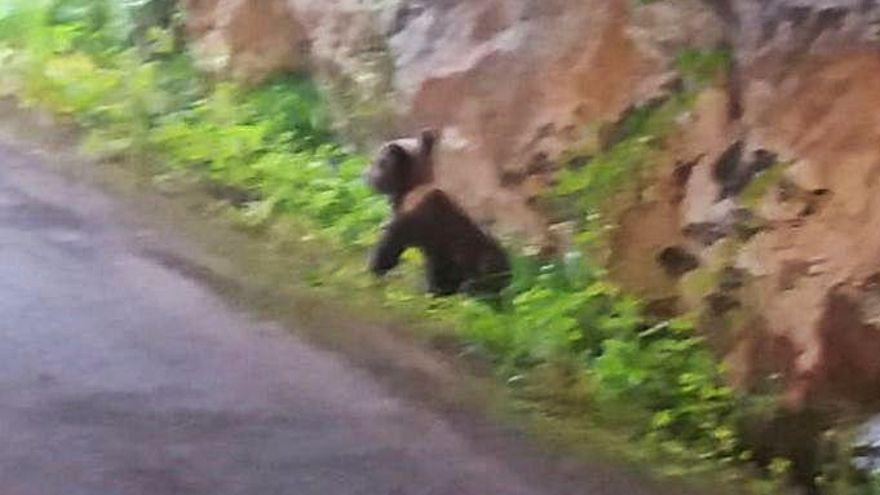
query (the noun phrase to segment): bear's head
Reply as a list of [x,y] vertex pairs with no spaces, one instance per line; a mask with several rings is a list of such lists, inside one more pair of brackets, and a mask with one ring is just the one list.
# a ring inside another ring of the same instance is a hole
[[366,182],[377,192],[398,199],[414,189],[433,180],[433,163],[432,156],[434,147],[438,137],[437,131],[433,129],[427,129],[422,131],[417,138],[409,138],[399,139],[385,143],[380,149],[376,158],[365,175]]

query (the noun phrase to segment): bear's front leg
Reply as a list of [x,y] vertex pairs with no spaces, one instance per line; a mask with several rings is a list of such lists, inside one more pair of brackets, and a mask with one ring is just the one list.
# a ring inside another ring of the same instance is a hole
[[402,221],[394,220],[387,225],[379,242],[372,253],[370,261],[370,270],[377,276],[382,276],[399,264],[400,257],[407,246],[406,227]]

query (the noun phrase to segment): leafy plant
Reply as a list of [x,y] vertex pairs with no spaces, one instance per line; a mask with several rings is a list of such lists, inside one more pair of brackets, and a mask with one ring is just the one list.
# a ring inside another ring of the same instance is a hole
[[676,129],[675,120],[691,107],[694,95],[686,93],[673,95],[658,105],[635,109],[619,127],[618,141],[611,146],[590,159],[581,167],[566,167],[558,176],[558,185],[549,192],[551,201],[565,204],[571,219],[577,223],[580,234],[577,238],[583,246],[596,240],[609,226],[610,222],[604,215],[610,203],[627,191],[638,190],[663,148],[663,143],[670,133]]
[[677,55],[675,63],[677,70],[684,80],[693,88],[701,88],[716,82],[718,78],[727,74],[733,63],[733,55],[729,50],[720,48],[714,49],[700,49],[693,48],[681,50]]

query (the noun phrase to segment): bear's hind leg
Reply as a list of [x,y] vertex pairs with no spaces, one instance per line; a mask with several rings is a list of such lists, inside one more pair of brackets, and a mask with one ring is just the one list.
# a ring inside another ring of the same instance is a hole
[[453,295],[460,291],[464,281],[463,277],[457,272],[459,272],[452,264],[429,260],[426,264],[426,274],[428,290],[432,295],[440,297]]

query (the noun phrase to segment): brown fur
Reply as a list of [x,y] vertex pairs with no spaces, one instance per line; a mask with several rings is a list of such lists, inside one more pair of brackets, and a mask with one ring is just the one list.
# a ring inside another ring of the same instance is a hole
[[510,266],[506,255],[499,243],[479,228],[447,194],[433,184],[432,153],[436,135],[431,131],[425,131],[419,138],[393,141],[384,145],[368,173],[368,180],[376,190],[389,196],[393,209],[393,217],[385,229],[384,234],[372,257],[371,270],[380,277],[396,266],[403,251],[411,247],[420,249],[425,255],[429,291],[436,295],[448,295],[462,291],[477,295],[497,294],[510,283]]

